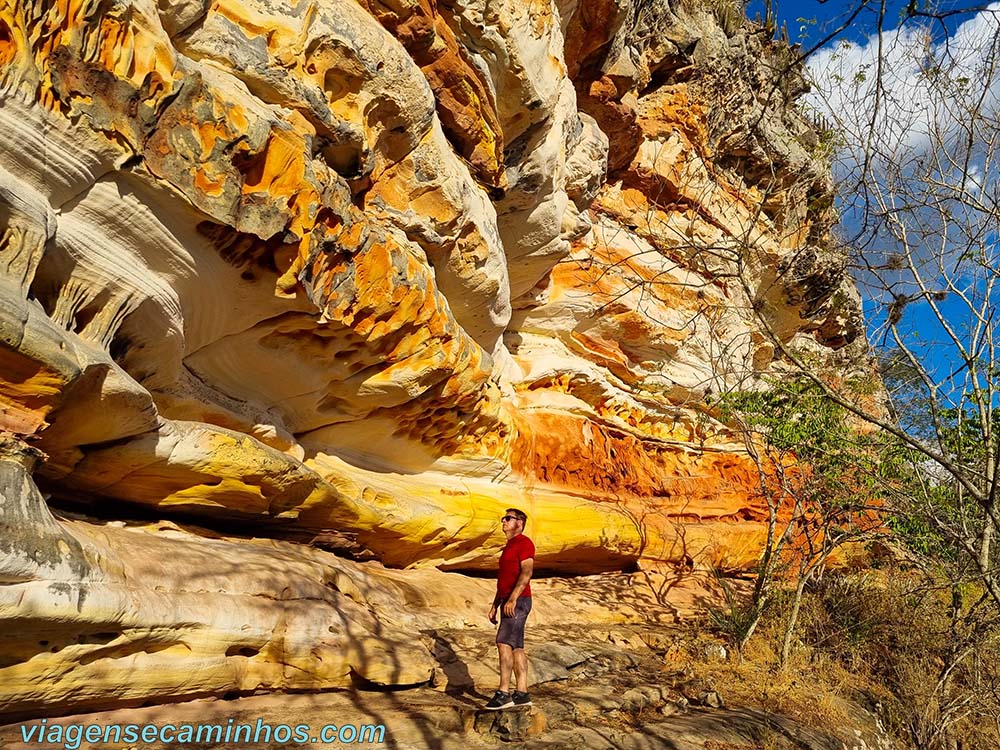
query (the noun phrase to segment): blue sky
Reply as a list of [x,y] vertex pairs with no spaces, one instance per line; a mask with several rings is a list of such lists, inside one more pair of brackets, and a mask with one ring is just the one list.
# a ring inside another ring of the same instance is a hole
[[[881,3],[858,0],[772,0],[777,27],[787,26],[789,40],[811,51],[861,7],[853,21],[806,60],[819,85],[804,101],[807,106],[825,113],[842,129],[846,143],[835,171],[843,175],[858,167],[861,152],[867,130],[885,134],[879,143],[890,172],[901,163],[917,165],[930,154],[949,152],[949,134],[962,132],[950,109],[962,113],[964,104],[960,95],[947,95],[958,106],[943,108],[928,82],[928,60],[939,63],[954,79],[970,80],[969,95],[987,89],[987,114],[995,118],[1000,114],[1000,78],[994,68],[983,63],[996,55],[985,41],[998,32],[996,15],[961,13],[949,16],[941,23],[921,18],[905,20],[906,0],[887,0],[883,24],[883,46],[874,43]],[[900,329],[933,378],[961,387],[961,382],[948,379],[950,374],[964,371],[958,352],[926,302],[917,300],[905,307]],[[996,152],[974,149],[967,174],[985,175],[976,189],[995,201],[999,171]],[[861,285],[870,339],[877,346],[885,342],[886,292],[878,293]],[[938,305],[957,332],[969,328],[970,312],[953,293]],[[879,49],[886,69],[880,110],[872,109],[871,77],[866,81],[863,72],[872,70]],[[963,289],[970,297],[983,297],[983,277],[995,276],[986,264],[968,276]],[[848,205],[859,193],[839,200],[847,237],[858,220]],[[940,0],[936,9],[946,12],[979,4],[974,1]],[[876,235],[871,246],[881,253],[896,253],[892,239]],[[995,259],[997,247],[995,230],[979,247],[980,252]],[[934,210],[925,213],[928,244],[942,236],[934,234]],[[746,11],[751,18],[763,14],[764,0],[753,0]],[[939,178],[955,178],[955,172],[933,172],[914,165],[913,170]],[[905,292],[914,290],[912,282],[893,288]],[[989,135],[992,123],[972,136]],[[920,260],[933,258],[934,249],[927,249]],[[918,0],[918,8],[926,6],[926,0]]]
[[[859,43],[864,41],[877,30],[878,17],[881,3],[868,0],[773,0],[772,5],[778,28],[786,24],[790,40],[794,43],[801,43],[804,49],[810,49],[843,25],[860,6],[860,11],[847,27],[837,35],[837,40],[844,39]],[[907,0],[886,0],[884,30],[898,27],[908,4]],[[946,11],[979,5],[975,0],[944,0],[935,4],[938,9]],[[747,7],[747,14],[750,18],[763,17],[765,4],[762,0],[751,0]],[[947,28],[954,29],[957,24],[968,18],[970,14],[960,14],[948,18],[945,23]],[[926,0],[919,0],[918,7],[926,7]]]
[[[861,4],[860,0],[828,0],[821,2],[814,0],[773,0],[772,5],[778,26],[787,25],[790,40],[794,43],[802,43],[804,50],[812,47],[840,27]],[[867,3],[852,23],[838,37],[857,42],[864,41],[876,28],[878,3]],[[904,0],[887,0],[886,19],[891,19],[893,25],[907,5]],[[764,0],[754,0],[748,4],[747,14],[752,19],[764,15]]]

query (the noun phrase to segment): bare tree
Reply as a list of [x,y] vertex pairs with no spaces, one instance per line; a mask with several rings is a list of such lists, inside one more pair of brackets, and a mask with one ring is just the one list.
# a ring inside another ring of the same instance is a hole
[[1000,446],[996,423],[1000,378],[997,337],[1000,270],[1000,58],[1000,17],[990,11],[965,24],[946,42],[936,42],[929,29],[897,32],[892,40],[884,39],[871,51],[882,60],[880,66],[848,47],[817,70],[820,103],[840,135],[842,146],[837,166],[842,186],[843,237],[867,306],[871,345],[886,367],[892,411],[870,408],[823,380],[800,354],[779,339],[776,344],[790,363],[845,409],[896,438],[909,451],[920,476],[937,486],[950,485],[954,504],[946,517],[924,500],[924,509],[942,535],[971,562],[990,597],[1000,606],[995,539],[998,527],[997,468]]
[[[950,748],[961,734],[958,728],[998,714],[997,669],[984,665],[981,654],[1000,640],[1000,571],[998,567],[1000,429],[1000,340],[1000,17],[997,6],[984,7],[961,23],[946,25],[947,12],[921,13],[910,7],[910,23],[889,30],[882,7],[877,34],[866,45],[846,44],[820,53],[813,63],[816,93],[810,98],[839,146],[835,167],[839,185],[840,241],[865,302],[870,355],[880,362],[887,399],[872,398],[827,375],[810,350],[803,350],[773,325],[770,296],[758,295],[758,319],[790,372],[811,382],[823,396],[881,435],[907,469],[890,484],[885,519],[908,549],[909,561],[927,570],[926,584],[947,590],[949,644],[938,656],[937,673],[908,724],[910,738],[918,748]],[[747,272],[740,275],[748,294],[753,294],[755,281]]]

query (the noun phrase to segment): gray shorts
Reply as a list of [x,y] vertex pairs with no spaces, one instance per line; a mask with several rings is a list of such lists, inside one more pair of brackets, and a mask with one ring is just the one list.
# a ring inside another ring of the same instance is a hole
[[515,649],[524,649],[524,635],[526,619],[532,607],[532,598],[528,597],[519,597],[515,605],[515,612],[513,617],[505,617],[500,606],[500,622],[495,643],[508,645]]

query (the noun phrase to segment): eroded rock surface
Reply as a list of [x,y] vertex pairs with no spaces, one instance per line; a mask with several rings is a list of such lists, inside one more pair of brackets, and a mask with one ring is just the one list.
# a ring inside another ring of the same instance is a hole
[[[319,694],[253,696],[230,701],[198,700],[164,706],[124,709],[48,720],[48,726],[153,724],[178,728],[190,723],[207,727],[232,727],[268,725],[306,725],[314,735],[331,722],[339,727],[352,726],[376,739],[372,744],[394,750],[493,748],[512,742],[526,750],[564,750],[571,747],[592,750],[704,750],[710,748],[797,750],[894,750],[895,746],[879,734],[877,719],[859,705],[847,705],[849,719],[840,725],[814,729],[791,717],[759,709],[711,707],[684,695],[704,688],[665,661],[667,644],[679,634],[668,629],[604,631],[577,626],[536,632],[538,642],[561,648],[556,658],[564,671],[557,678],[531,664],[532,707],[493,712],[481,709],[495,682],[455,687],[448,683],[406,691],[384,692],[341,690]],[[39,721],[0,726],[0,741],[12,750],[27,750],[38,745],[23,741],[22,727],[37,728]],[[475,666],[480,655],[457,644],[460,666]],[[231,747],[222,739],[205,741],[205,747]],[[258,747],[279,748],[281,742],[258,740]],[[151,742],[149,748],[170,748],[172,744]],[[656,641],[652,648],[641,637]]]
[[[670,565],[748,568],[759,552],[766,514],[757,465],[710,405],[720,391],[756,386],[779,365],[761,322],[784,339],[823,353],[850,345],[860,329],[857,299],[839,260],[824,250],[832,218],[830,187],[811,127],[789,104],[800,91],[782,49],[743,29],[725,31],[707,10],[613,0],[592,3],[459,0],[276,2],[253,0],[169,3],[146,0],[11,1],[0,6],[0,428],[14,457],[41,452],[33,474],[26,459],[4,461],[2,630],[33,633],[6,639],[0,658],[0,713],[51,702],[87,707],[157,697],[345,685],[352,676],[380,684],[420,683],[434,671],[415,629],[441,625],[397,616],[414,587],[389,569],[490,570],[503,541],[495,520],[512,504],[528,511],[540,575],[582,575]],[[306,543],[381,567],[371,586],[344,591],[343,559],[278,540]],[[195,522],[218,539],[171,533],[172,524]],[[52,516],[48,503],[101,521]],[[478,603],[489,586],[471,581]]]

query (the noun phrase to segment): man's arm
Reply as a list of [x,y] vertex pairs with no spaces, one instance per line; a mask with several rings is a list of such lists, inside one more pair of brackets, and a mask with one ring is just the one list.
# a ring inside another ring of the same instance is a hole
[[495,596],[490,609],[488,617],[491,623],[496,624],[497,622],[497,612],[502,603],[502,600],[499,595]]
[[526,558],[520,562],[520,571],[514,587],[511,594],[503,608],[503,612],[505,616],[510,617],[514,615],[515,608],[517,600],[523,590],[530,580],[533,572],[533,558]]

